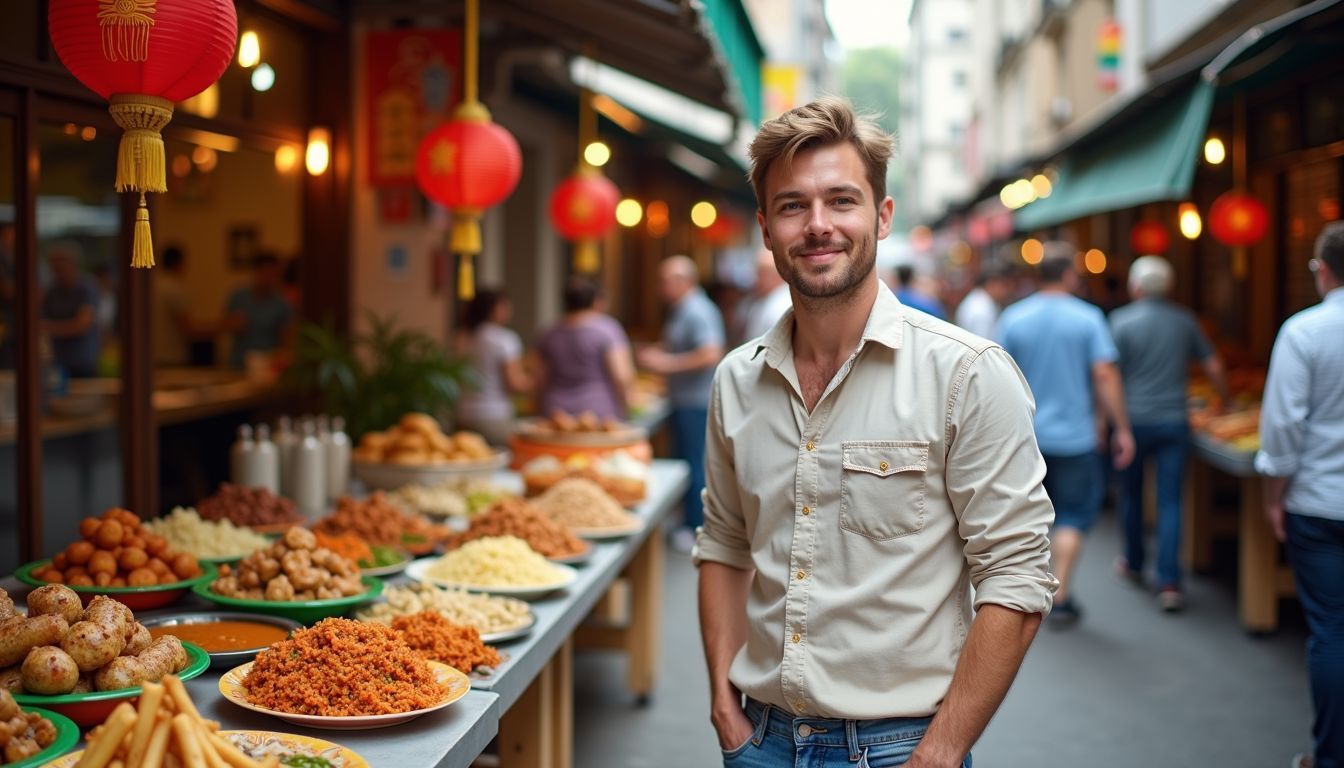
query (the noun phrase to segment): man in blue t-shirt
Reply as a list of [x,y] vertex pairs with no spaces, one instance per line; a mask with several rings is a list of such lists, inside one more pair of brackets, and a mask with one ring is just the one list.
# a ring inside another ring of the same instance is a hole
[[724,354],[725,330],[721,313],[700,286],[697,267],[688,256],[672,256],[660,263],[658,277],[660,295],[669,308],[660,344],[640,350],[637,361],[644,369],[667,377],[667,390],[672,409],[673,435],[677,454],[690,464],[690,485],[684,498],[685,528],[674,535],[673,542],[677,549],[689,552],[694,541],[694,530],[704,522],[701,495],[704,484],[704,455],[708,409],[715,368]]
[[251,285],[237,290],[229,297],[223,330],[234,334],[230,360],[231,368],[243,369],[248,352],[271,353],[281,349],[287,349],[292,343],[293,308],[282,294],[282,270],[278,258],[270,254],[259,254],[254,261],[254,275]]
[[1100,434],[1094,404],[1098,402],[1112,430],[1111,458],[1119,470],[1129,465],[1135,451],[1126,411],[1115,348],[1101,310],[1072,295],[1079,279],[1074,266],[1074,247],[1055,241],[1047,246],[1047,256],[1039,267],[1040,287],[1035,294],[1005,309],[1000,319],[1000,341],[1015,360],[1028,382],[1036,402],[1035,432],[1047,468],[1044,484],[1055,508],[1056,519],[1052,537],[1052,570],[1060,582],[1049,622],[1062,627],[1077,621],[1082,612],[1069,590],[1070,579],[1086,534],[1099,514],[1105,480],[1098,449],[1106,443]]
[[54,280],[43,296],[41,308],[44,332],[50,337],[52,354],[55,362],[71,377],[96,377],[101,346],[100,327],[97,319],[98,291],[92,279],[81,271],[76,245],[63,243],[52,246],[47,257]]

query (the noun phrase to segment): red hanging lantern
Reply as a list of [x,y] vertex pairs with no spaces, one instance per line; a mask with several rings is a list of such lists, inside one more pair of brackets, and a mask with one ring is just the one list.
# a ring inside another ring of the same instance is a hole
[[112,117],[125,132],[121,139],[115,184],[118,192],[132,191],[141,193],[135,226],[132,267],[153,267],[154,261],[145,192],[166,192],[166,163],[161,131],[172,118],[174,103],[194,97],[219,79],[232,58],[237,38],[237,16],[232,0],[50,0],[48,25],[53,45],[62,62],[81,83],[109,101]]
[[1152,220],[1143,220],[1136,223],[1130,231],[1130,244],[1135,255],[1164,255],[1170,247],[1170,236],[1166,227],[1159,222]]
[[492,122],[484,106],[477,102],[461,104],[452,120],[442,124],[426,135],[419,145],[416,162],[416,177],[420,190],[434,202],[451,210],[453,217],[450,245],[452,251],[463,256],[459,286],[459,295],[466,300],[474,295],[474,275],[470,259],[482,250],[479,221],[485,210],[503,201],[512,193],[521,176],[522,160],[520,148],[513,136],[504,128]]
[[617,186],[594,168],[585,165],[557,185],[550,198],[549,211],[552,224],[563,237],[575,244],[575,267],[579,272],[594,273],[598,268],[597,242],[616,225],[615,211],[621,197]]
[[485,209],[500,203],[510,195],[520,179],[522,166],[521,152],[516,140],[506,129],[492,122],[488,109],[477,100],[477,52],[479,17],[478,0],[466,0],[465,11],[463,99],[454,112],[453,119],[437,127],[422,139],[417,150],[416,177],[419,188],[428,198],[453,212],[453,223],[450,238],[450,249],[461,257],[458,277],[459,299],[468,300],[474,297],[474,257],[483,249],[479,221]]
[[708,245],[716,247],[723,247],[733,244],[744,234],[744,223],[738,216],[727,210],[720,210],[711,224],[707,227],[697,230],[698,237]]
[[1267,210],[1259,200],[1244,192],[1230,191],[1219,196],[1212,204],[1209,214],[1209,223],[1210,231],[1217,240],[1230,247],[1246,247],[1254,245],[1260,241],[1268,231],[1269,219]]

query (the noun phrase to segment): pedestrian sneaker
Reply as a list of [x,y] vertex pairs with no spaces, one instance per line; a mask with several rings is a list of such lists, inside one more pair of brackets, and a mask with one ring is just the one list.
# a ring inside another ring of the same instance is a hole
[[1122,580],[1136,586],[1143,586],[1143,577],[1141,572],[1130,568],[1127,559],[1123,556],[1117,556],[1113,562],[1113,569],[1116,576]]
[[1059,629],[1071,628],[1081,620],[1083,611],[1078,603],[1071,596],[1068,600],[1055,604],[1046,620],[1047,625]]
[[1314,761],[1311,755],[1305,754],[1298,754],[1293,759],[1291,763],[1291,768],[1313,768],[1314,764]]
[[1159,590],[1157,597],[1159,605],[1162,611],[1172,613],[1181,611],[1185,605],[1185,600],[1182,592],[1179,588],[1168,586]]

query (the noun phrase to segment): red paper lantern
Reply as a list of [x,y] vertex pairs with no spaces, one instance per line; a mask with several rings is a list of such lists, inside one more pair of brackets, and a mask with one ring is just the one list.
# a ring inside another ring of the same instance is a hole
[[698,230],[698,237],[707,244],[716,247],[722,247],[730,245],[737,241],[744,232],[744,225],[741,218],[727,210],[719,210],[715,219],[709,226]]
[[1170,236],[1166,227],[1157,221],[1149,220],[1144,220],[1135,224],[1131,230],[1130,237],[1130,242],[1133,252],[1137,255],[1164,255],[1170,247]]
[[468,101],[459,106],[453,119],[440,125],[424,137],[417,150],[416,177],[419,188],[428,198],[453,212],[453,225],[450,240],[450,250],[463,256],[459,278],[459,297],[467,299],[474,297],[474,273],[471,260],[482,248],[479,221],[485,210],[505,200],[515,188],[521,175],[522,159],[518,143],[506,129],[491,121],[488,111],[478,102]]
[[1259,200],[1248,194],[1235,191],[1229,191],[1215,199],[1210,209],[1209,218],[1210,231],[1217,240],[1230,247],[1247,247],[1258,243],[1267,233],[1269,225],[1269,218],[1267,210]]
[[595,169],[586,166],[559,183],[550,197],[549,212],[552,224],[563,237],[575,243],[575,266],[578,271],[590,273],[598,271],[597,241],[608,233],[616,224],[615,212],[621,196],[616,185]]
[[118,158],[116,190],[141,192],[134,237],[133,266],[150,267],[154,262],[144,192],[166,192],[165,154],[160,132],[172,117],[174,103],[194,96],[216,82],[231,61],[237,37],[237,16],[232,0],[50,0],[48,24],[53,45],[62,62],[79,81],[110,102],[110,112],[124,132]]

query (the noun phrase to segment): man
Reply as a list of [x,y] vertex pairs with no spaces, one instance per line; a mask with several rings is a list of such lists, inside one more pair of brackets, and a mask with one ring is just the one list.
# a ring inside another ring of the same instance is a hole
[[52,272],[53,282],[42,299],[43,330],[51,339],[53,360],[71,377],[83,378],[96,376],[101,346],[99,325],[97,320],[98,292],[93,280],[82,272],[79,265],[78,246],[72,243],[59,243],[52,246],[47,258]]
[[773,254],[763,247],[757,255],[756,268],[756,281],[751,293],[741,304],[741,335],[735,342],[740,343],[763,336],[785,313],[791,305],[790,289],[776,270]]
[[235,291],[228,300],[226,317],[223,324],[223,330],[234,334],[230,363],[233,368],[243,369],[248,352],[272,353],[292,347],[293,308],[281,293],[282,273],[279,259],[271,254],[260,254],[255,258],[252,284]]
[[155,365],[161,366],[186,366],[190,360],[190,340],[193,336],[192,323],[189,313],[189,303],[182,277],[184,258],[182,249],[177,246],[169,246],[163,250],[158,269],[153,270],[153,323]]
[[1069,591],[1072,574],[1086,534],[1099,514],[1105,477],[1097,450],[1107,442],[1099,433],[1093,403],[1100,403],[1106,421],[1113,427],[1113,458],[1116,469],[1124,469],[1132,459],[1134,448],[1126,413],[1115,348],[1100,310],[1073,295],[1078,279],[1074,266],[1074,249],[1067,243],[1051,242],[1039,269],[1041,283],[1036,293],[1006,309],[1000,319],[1000,339],[1025,376],[1036,399],[1035,432],[1046,466],[1045,486],[1057,514],[1052,539],[1052,567],[1060,583],[1051,620],[1055,626],[1068,626],[1081,618],[1081,608]]
[[1180,611],[1184,606],[1179,559],[1180,555],[1182,489],[1189,438],[1186,398],[1189,363],[1199,361],[1224,402],[1228,399],[1223,366],[1191,312],[1166,300],[1173,284],[1173,271],[1168,261],[1156,256],[1143,256],[1131,265],[1128,280],[1132,303],[1115,310],[1108,318],[1118,354],[1127,411],[1135,441],[1135,458],[1123,472],[1121,502],[1125,554],[1117,563],[1117,572],[1132,582],[1141,583],[1144,563],[1145,537],[1143,508],[1145,460],[1151,456],[1156,466],[1158,551],[1156,568],[1159,607],[1166,612]]
[[896,276],[899,286],[896,292],[897,297],[905,306],[917,309],[941,320],[946,318],[946,311],[942,304],[932,292],[927,292],[920,289],[913,265],[909,264],[897,265]]
[[1006,264],[993,262],[983,267],[976,281],[976,287],[965,296],[958,307],[955,316],[956,324],[972,333],[987,339],[996,339],[998,318],[1002,308],[1011,299],[1014,286],[1012,268]]
[[641,349],[638,355],[638,363],[647,370],[666,377],[668,396],[672,407],[673,441],[677,455],[690,464],[690,485],[684,499],[684,528],[673,535],[673,544],[679,551],[690,552],[694,538],[694,530],[704,521],[700,493],[705,481],[704,457],[706,417],[715,366],[723,356],[725,332],[721,314],[700,286],[697,267],[689,257],[679,255],[667,258],[660,264],[658,290],[669,311],[663,331],[661,344]]
[[1008,355],[992,344],[906,307],[880,285],[875,272],[876,242],[890,230],[894,204],[883,190],[893,140],[843,100],[827,96],[764,124],[750,149],[759,225],[793,297],[793,310],[762,339],[733,351],[718,368],[709,415],[704,525],[698,539],[700,621],[711,685],[712,717],[727,766],[960,766],[1001,702],[1050,603],[1054,582],[1046,568],[1051,507],[1040,481],[1045,471],[1032,434],[1030,394]]
[[1313,757],[1299,756],[1293,766],[1332,768],[1344,767],[1344,503],[1344,346],[1344,227],[1344,222],[1329,223],[1315,242],[1315,257],[1309,262],[1322,303],[1294,315],[1282,325],[1272,351],[1260,422],[1261,447],[1254,464],[1261,474],[1265,511],[1278,539],[1284,543],[1309,630],[1308,669],[1315,712]]

